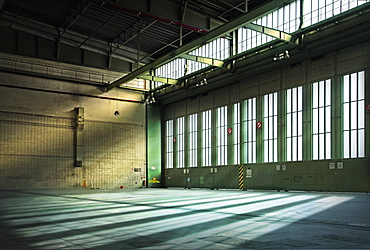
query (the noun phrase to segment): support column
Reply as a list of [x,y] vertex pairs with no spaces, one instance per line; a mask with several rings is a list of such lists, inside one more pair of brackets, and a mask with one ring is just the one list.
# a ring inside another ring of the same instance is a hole
[[146,118],[147,124],[146,128],[147,132],[147,139],[146,137],[147,145],[147,186],[152,188],[156,187],[160,187],[163,185],[162,180],[162,160],[161,162],[162,157],[161,148],[162,148],[161,141],[161,107],[159,106],[150,105],[146,104]]
[[84,119],[84,108],[82,107],[76,107],[74,111],[75,111],[75,124],[74,145],[74,167],[82,167],[83,161],[83,139]]

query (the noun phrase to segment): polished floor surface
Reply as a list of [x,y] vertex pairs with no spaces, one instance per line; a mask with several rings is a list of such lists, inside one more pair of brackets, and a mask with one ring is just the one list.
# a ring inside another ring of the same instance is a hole
[[326,193],[259,191],[160,189],[86,190],[0,190],[0,249],[180,249],[295,249],[299,248],[318,249],[370,249],[370,194],[338,193]]

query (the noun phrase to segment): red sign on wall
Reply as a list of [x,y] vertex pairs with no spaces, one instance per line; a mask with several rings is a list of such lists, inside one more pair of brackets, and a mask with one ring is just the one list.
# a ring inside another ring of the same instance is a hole
[[370,112],[370,104],[369,102],[366,106],[366,110]]
[[261,129],[262,127],[262,122],[257,122],[256,127],[257,129]]
[[228,128],[227,131],[228,134],[232,134],[232,128]]

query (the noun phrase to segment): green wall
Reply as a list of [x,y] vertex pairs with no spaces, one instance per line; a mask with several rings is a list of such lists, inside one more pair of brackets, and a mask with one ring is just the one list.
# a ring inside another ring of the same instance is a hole
[[161,175],[161,114],[161,107],[149,105],[146,106],[147,122],[147,182],[147,187],[160,187],[163,185]]

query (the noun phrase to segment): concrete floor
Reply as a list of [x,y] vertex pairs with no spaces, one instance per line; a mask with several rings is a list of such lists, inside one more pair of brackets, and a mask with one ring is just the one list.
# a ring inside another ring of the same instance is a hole
[[133,249],[137,248],[150,249],[287,249],[297,248],[320,249],[336,248],[351,249],[370,249],[370,195],[365,194],[339,193],[272,192],[250,191],[162,189],[139,189],[125,190],[0,190],[0,249]]

